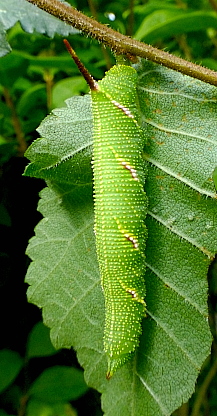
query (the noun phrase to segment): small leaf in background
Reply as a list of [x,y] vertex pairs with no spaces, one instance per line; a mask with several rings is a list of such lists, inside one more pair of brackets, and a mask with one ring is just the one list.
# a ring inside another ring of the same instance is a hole
[[0,224],[2,224],[8,227],[12,226],[11,225],[11,218],[8,211],[2,202],[1,204],[0,202]]
[[26,58],[18,52],[14,51],[0,59],[0,81],[1,83],[4,87],[11,88],[11,87],[17,78],[18,74],[21,76],[25,74],[26,74],[27,66],[28,62]]
[[217,167],[216,167],[213,172],[213,177],[212,175],[214,183],[216,191],[217,191]]
[[9,350],[3,349],[5,350],[0,350],[0,393],[12,383],[19,373],[23,365],[23,361],[19,354],[16,352]]
[[84,380],[83,373],[82,371],[75,368],[62,366],[56,366],[47,369],[35,380],[30,389],[29,393],[32,398],[40,400],[45,403],[50,403],[65,402],[78,399],[82,395],[88,390],[88,388]]
[[206,58],[201,60],[201,65],[205,66],[215,71],[217,71],[217,63],[215,59],[211,58]]
[[[35,108],[46,105],[46,88],[45,84],[39,84],[32,86],[28,87],[22,95],[17,104],[17,111],[20,117],[26,117],[26,119],[28,115],[28,111],[31,115],[31,113],[34,109]],[[34,120],[35,124],[38,120]]]
[[65,104],[65,100],[75,95],[79,95],[84,92],[87,93],[88,89],[87,84],[83,77],[81,76],[77,76],[73,77],[69,77],[60,81],[55,84],[52,90],[52,108],[59,107],[63,107]]
[[38,400],[30,399],[28,402],[26,412],[26,416],[77,416],[77,413],[75,409],[68,403],[51,403],[53,404],[44,403]]
[[[35,130],[43,117],[47,112],[47,99],[46,88],[45,84],[39,84],[31,86],[24,91],[17,103],[17,114],[23,121],[22,125],[23,131],[26,134]],[[34,112],[34,118],[31,116]]]
[[0,409],[0,416],[13,416],[15,415],[10,415],[7,413],[2,409]]
[[33,328],[29,335],[28,341],[27,344],[27,357],[30,358],[35,357],[48,356],[57,353],[57,351],[53,346],[50,339],[50,331],[42,322],[38,322]]

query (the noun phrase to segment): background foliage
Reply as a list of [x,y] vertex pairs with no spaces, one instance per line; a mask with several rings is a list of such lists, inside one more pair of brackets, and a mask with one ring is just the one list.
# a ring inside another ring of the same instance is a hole
[[[1,202],[0,206],[1,248],[0,258],[1,264],[1,327],[2,331],[0,360],[1,364],[0,395],[1,414],[20,414],[39,415],[43,413],[50,415],[57,414],[85,414],[96,415],[101,413],[97,393],[88,390],[86,400],[78,398],[87,391],[73,353],[66,350],[55,352],[49,341],[46,328],[41,324],[34,326],[40,319],[40,312],[34,307],[26,303],[25,296],[26,287],[23,282],[26,269],[29,261],[25,254],[28,239],[33,235],[33,229],[40,217],[36,210],[38,191],[44,186],[43,181],[21,177],[26,160],[22,156],[27,147],[37,135],[34,130],[53,107],[63,107],[64,100],[72,95],[85,92],[86,86],[63,47],[61,34],[66,36],[65,29],[46,22],[39,16],[35,27],[36,19],[31,19],[25,1],[19,2],[19,7],[25,4],[25,13],[20,13],[16,1],[4,2],[0,0],[1,10],[7,6],[7,21],[1,16],[2,56],[11,47],[13,52],[1,58],[0,63],[0,120]],[[131,13],[128,1],[116,2],[88,2],[70,3],[90,15],[96,15],[98,20],[111,26],[123,33],[136,34],[137,38],[193,61],[201,62],[212,68],[216,69],[216,36],[217,8],[214,1],[175,1],[156,1],[136,2]],[[207,359],[197,385],[195,394],[189,402],[176,412],[176,415],[217,415],[216,386],[216,280],[216,262],[212,263],[209,275],[210,301],[210,321],[214,339],[212,356]],[[109,51],[105,51],[97,43],[74,33],[69,38],[78,54],[95,78],[102,78],[106,67],[110,66],[114,61]],[[61,401],[57,394],[63,384],[65,396],[61,395]],[[48,383],[48,373],[50,381],[54,377],[60,384]],[[49,34],[57,33],[52,39],[37,32]],[[72,380],[77,380],[73,389]],[[22,28],[19,22],[21,16]]]

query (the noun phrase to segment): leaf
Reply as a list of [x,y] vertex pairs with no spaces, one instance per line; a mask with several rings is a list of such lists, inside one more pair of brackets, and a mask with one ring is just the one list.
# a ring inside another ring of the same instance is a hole
[[42,322],[38,322],[33,328],[29,335],[27,346],[27,356],[30,358],[35,357],[48,356],[56,353],[57,351],[53,346],[51,343],[49,334],[49,330]]
[[[216,198],[215,190],[212,178],[212,173],[216,165],[217,160],[216,135],[216,121],[214,115],[216,108],[216,87],[212,87],[194,79],[169,70],[164,70],[147,63],[145,74],[140,70],[140,82],[139,89],[142,114],[142,125],[146,134],[150,137],[149,144],[146,148],[146,153],[145,158],[153,165],[164,170],[168,174],[202,194]],[[150,70],[149,74],[146,73]]]
[[205,58],[201,60],[201,65],[204,66],[205,66],[215,71],[217,70],[217,64],[215,59],[211,58]]
[[[26,279],[30,286],[28,293],[29,300],[43,309],[44,322],[51,328],[51,338],[56,348],[73,346],[77,352],[79,361],[85,369],[85,377],[88,384],[102,392],[102,404],[106,415],[147,416],[168,416],[192,395],[197,376],[202,364],[210,351],[211,338],[208,323],[206,274],[210,263],[217,250],[217,203],[212,174],[217,164],[216,119],[216,88],[146,61],[138,66],[139,80],[138,88],[141,110],[141,121],[148,144],[144,152],[144,158],[150,163],[146,189],[149,199],[149,213],[147,221],[149,235],[146,256],[147,316],[143,323],[143,334],[135,359],[118,371],[109,382],[105,378],[107,364],[103,349],[104,301],[99,279],[93,230],[93,216],[92,189],[90,181],[90,132],[91,122],[87,97],[68,100],[66,108],[58,110],[43,122],[39,130],[46,139],[38,139],[26,153],[31,161],[25,173],[47,179],[49,187],[42,191],[39,209],[45,218],[36,226],[36,236],[29,242],[28,253],[32,260]],[[81,174],[81,166],[87,169]],[[77,102],[80,107],[76,111]]]
[[[47,107],[47,97],[45,84],[39,84],[31,86],[24,91],[17,103],[16,109],[19,117],[24,120],[22,128],[24,133],[26,134],[33,131],[38,125],[46,113]],[[31,115],[34,114],[34,117]]]
[[47,369],[35,380],[30,389],[29,394],[36,399],[40,399],[42,401],[46,403],[51,403],[64,402],[77,399],[86,392],[88,388],[84,380],[82,371],[71,367],[60,366],[56,366]]
[[27,70],[27,61],[24,56],[23,56],[15,51],[14,51],[0,59],[0,74],[1,84],[11,89],[11,85],[15,82],[17,78],[17,76],[18,72],[20,76],[25,75]]
[[[27,408],[26,413],[27,416],[58,416],[77,416],[77,414],[76,410],[72,408],[72,406],[68,403],[56,403],[50,404],[44,403],[38,400],[32,400],[30,399],[27,404]],[[2,416],[1,413],[0,416]],[[7,415],[2,415],[5,416]]]
[[[152,0],[152,1],[145,4],[136,5],[134,8],[134,14],[140,16],[140,17],[149,15],[153,13],[154,11],[158,10],[162,10],[162,6],[164,10],[169,10],[177,12],[179,12],[177,5],[174,4],[173,0],[164,0],[163,5],[161,0]],[[130,12],[129,8],[123,13],[123,17],[125,18],[129,17]]]
[[138,40],[143,40],[147,43],[152,43],[159,39],[164,39],[179,34],[207,29],[211,27],[217,29],[217,20],[216,13],[214,12],[196,11],[192,12],[179,10],[162,9],[154,12],[146,17],[138,29],[134,37]]
[[0,51],[0,57],[2,57],[11,51],[11,48],[8,42],[7,43],[6,35],[6,31],[4,29],[2,24],[0,24],[0,46],[1,44]]
[[65,79],[58,81],[54,86],[52,90],[52,108],[64,106],[65,104],[65,100],[69,98],[73,95],[80,94],[83,92],[87,92],[88,88],[86,82],[82,76],[76,76],[72,77],[69,77]]
[[[25,173],[26,175],[41,178],[47,180],[51,179],[57,182],[75,184],[78,182],[87,183],[92,181],[92,173],[90,163],[92,150],[91,149],[92,142],[91,138],[92,120],[90,105],[90,95],[83,97],[76,97],[66,100],[67,108],[58,109],[52,110],[52,115],[47,117],[41,124],[38,130],[40,135],[45,138],[40,138],[36,140],[26,153],[26,157],[30,159],[32,163],[27,166]],[[82,113],[82,127],[80,122],[81,118]]]
[[215,186],[216,191],[217,189],[217,167],[216,167],[213,172],[213,179]]
[[1,136],[0,137],[0,165],[2,165],[8,161],[11,157],[17,154],[17,144],[15,141],[9,142],[6,140]]
[[44,84],[37,83],[39,84],[31,86],[22,94],[22,95],[17,105],[17,113],[18,113],[20,117],[27,117],[28,112],[32,113],[31,112],[34,108],[38,106],[39,108],[46,104],[46,88]]
[[[11,227],[11,218],[7,209],[3,203],[0,203],[0,224],[2,224],[8,227]],[[1,151],[0,153],[1,155]]]
[[[14,26],[17,21],[19,21],[24,31],[33,34],[34,30],[40,33],[45,34],[52,38],[56,33],[63,36],[67,36],[70,34],[74,34],[79,32],[69,25],[54,17],[30,3],[25,0],[6,0],[0,0],[0,7],[1,11],[0,16],[0,26],[2,30],[6,30]],[[11,50],[10,46],[4,37],[3,37],[0,49],[0,56],[3,56]],[[63,0],[58,0],[64,3],[69,4]],[[5,35],[2,33],[0,32],[0,37]]]
[[[2,409],[0,409],[0,416],[10,416],[8,413],[7,413]],[[10,415],[12,416],[14,415]]]
[[9,350],[4,349],[0,351],[0,392],[1,392],[5,389],[12,383],[19,373],[21,369],[23,364],[23,360],[21,358],[18,353],[10,350]]

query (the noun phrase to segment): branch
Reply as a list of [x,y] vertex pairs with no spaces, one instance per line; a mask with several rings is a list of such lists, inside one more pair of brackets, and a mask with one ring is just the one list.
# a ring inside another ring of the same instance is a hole
[[138,56],[180,72],[208,83],[217,86],[217,72],[211,70],[204,67],[200,66],[148,45],[121,34],[106,26],[83,14],[67,4],[59,2],[58,0],[27,0],[28,2],[33,4],[77,29],[89,36],[96,39],[112,50],[117,54],[128,54],[134,56]]
[[12,124],[14,128],[15,133],[18,144],[18,154],[19,156],[23,156],[27,148],[27,143],[26,143],[24,134],[22,130],[21,124],[19,118],[17,114],[16,109],[9,90],[8,88],[4,87],[3,89],[3,93],[5,100],[6,104],[10,110],[11,112]]
[[195,416],[199,415],[199,412],[205,396],[207,392],[209,386],[212,380],[216,374],[217,372],[217,359],[215,356],[215,360],[214,362],[210,368],[203,382],[199,388],[197,394],[194,405],[192,411],[191,416]]
[[209,0],[210,3],[214,10],[217,12],[217,4],[216,0]]

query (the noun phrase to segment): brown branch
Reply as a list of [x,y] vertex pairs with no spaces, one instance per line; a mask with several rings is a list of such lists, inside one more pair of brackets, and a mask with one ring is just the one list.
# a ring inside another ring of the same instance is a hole
[[180,49],[183,53],[186,59],[190,60],[192,59],[191,50],[187,42],[187,39],[185,34],[182,34],[175,37],[179,46]]
[[129,10],[128,23],[127,34],[128,36],[132,36],[133,35],[134,27],[135,18],[134,13],[134,0],[129,0]]
[[188,403],[184,403],[175,413],[176,416],[188,416],[189,414],[189,403],[187,402]]
[[[110,56],[108,51],[104,46],[102,43],[101,48],[102,54],[104,58],[106,64],[106,68],[109,69],[111,68],[112,64],[111,60],[111,56]],[[91,14],[94,18],[97,22],[98,21],[97,16],[97,11],[94,3],[93,0],[88,0],[88,3]]]
[[211,70],[195,64],[158,49],[146,44],[130,38],[115,31],[110,28],[99,23],[93,19],[86,16],[72,7],[60,2],[57,0],[27,0],[28,2],[38,6],[40,8],[52,15],[80,30],[87,35],[98,40],[115,52],[117,54],[127,54],[142,57],[156,63],[161,64],[167,67],[203,81],[213,85],[217,86],[217,72]]
[[11,96],[9,91],[8,88],[4,87],[3,92],[6,104],[11,111],[11,116],[12,122],[15,132],[18,144],[18,156],[23,156],[23,155],[27,148],[27,143],[26,143],[24,134],[22,130],[21,124],[15,108],[14,103]]
[[198,416],[200,409],[206,394],[209,386],[212,380],[216,374],[217,372],[217,359],[215,356],[215,360],[214,362],[210,368],[203,382],[199,388],[197,394],[196,398],[192,411],[191,416]]
[[28,395],[25,395],[21,397],[20,402],[20,406],[18,410],[18,416],[25,416],[26,412],[27,403],[29,398]]
[[52,89],[54,82],[54,76],[51,70],[48,68],[49,69],[45,69],[43,74],[43,78],[45,82],[46,86],[47,103],[47,107],[49,111],[51,111],[52,101]]
[[209,0],[210,3],[213,9],[217,12],[217,4],[216,0]]

